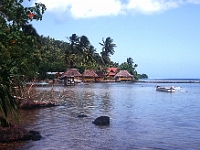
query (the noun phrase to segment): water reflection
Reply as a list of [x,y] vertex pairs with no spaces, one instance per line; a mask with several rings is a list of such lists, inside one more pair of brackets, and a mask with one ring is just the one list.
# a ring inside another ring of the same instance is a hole
[[[172,94],[159,92],[155,91],[155,84],[132,84],[110,83],[108,84],[83,84],[79,86],[67,87],[55,87],[54,92],[53,99],[62,105],[61,106],[50,108],[40,109],[36,109],[29,111],[25,110],[21,110],[22,118],[23,119],[21,125],[29,129],[32,129],[40,131],[43,138],[38,142],[29,141],[22,144],[7,145],[9,148],[22,150],[25,149],[33,150],[38,149],[42,150],[67,149],[77,150],[82,149],[92,150],[97,149],[126,149],[198,149],[200,138],[200,132],[199,128],[200,124],[200,101],[198,101],[200,85],[191,88],[191,84],[181,85],[176,85],[182,87],[186,90],[180,92],[176,92]],[[94,119],[101,115],[105,115],[110,116],[111,120],[110,126],[102,127],[95,126],[92,122]],[[45,87],[43,88],[36,88],[39,92],[51,90],[51,87]],[[77,115],[81,113],[88,115],[86,118],[78,118]]]

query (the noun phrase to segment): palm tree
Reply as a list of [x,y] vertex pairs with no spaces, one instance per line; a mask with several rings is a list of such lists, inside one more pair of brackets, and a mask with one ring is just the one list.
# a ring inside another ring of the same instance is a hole
[[85,50],[86,52],[87,50],[90,46],[90,42],[88,38],[87,37],[83,35],[83,36],[80,37],[79,46],[78,45],[80,53],[83,54]]
[[96,49],[91,45],[90,45],[88,49],[84,52],[84,55],[85,63],[88,68],[86,69],[93,68],[97,65],[95,64],[97,64],[95,58]]
[[67,49],[69,50],[65,52],[66,60],[68,67],[69,68],[75,67],[74,66],[74,64],[76,59],[76,55],[78,52],[77,53],[77,49],[79,42],[79,37],[75,35],[77,34],[72,34],[72,36],[68,38],[70,42],[70,49]]
[[110,55],[113,55],[115,51],[114,52],[114,48],[116,47],[116,44],[113,43],[113,39],[112,39],[109,37],[108,36],[104,42],[104,39],[102,39],[102,43],[98,43],[102,46],[102,50],[101,54],[103,63],[106,65],[110,62]]
[[130,57],[126,59],[128,60],[127,61],[128,65],[131,65],[131,67],[133,63],[134,63],[132,58]]
[[71,38],[70,36],[69,38],[71,49],[71,54],[75,54],[77,52],[75,50],[79,43],[79,38],[76,34],[72,34]]
[[85,36],[84,35],[80,37],[79,46],[79,51],[81,56],[80,57],[82,58],[81,63],[85,70],[87,67],[87,69],[92,68],[94,67],[94,63],[96,62],[94,57],[96,50],[90,43],[89,39]]

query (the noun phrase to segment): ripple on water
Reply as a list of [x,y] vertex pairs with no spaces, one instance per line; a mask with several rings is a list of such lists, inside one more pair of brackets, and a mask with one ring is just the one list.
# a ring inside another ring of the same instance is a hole
[[[36,109],[29,111],[21,110],[22,117],[23,119],[21,124],[27,128],[40,131],[43,138],[39,141],[36,142],[30,141],[22,143],[16,143],[12,145],[13,149],[23,150],[26,149],[33,150],[37,149],[44,150],[50,150],[59,149],[64,150],[68,149],[75,150],[83,149],[87,150],[102,149],[122,150],[133,149],[186,149],[198,149],[200,145],[200,132],[199,128],[200,124],[200,108],[199,93],[200,85],[191,86],[187,84],[175,85],[183,88],[184,90],[173,93],[156,92],[155,88],[155,84],[136,84],[114,83],[102,84],[93,84],[68,87],[56,87],[55,90],[61,99],[57,98],[58,103],[61,102],[62,106],[42,109]],[[106,115],[110,117],[111,124],[108,126],[99,127],[94,125],[92,121],[102,115]],[[89,117],[80,118],[76,117],[81,113],[85,114]],[[48,90],[51,88],[39,88],[36,90]],[[9,144],[5,146],[8,148]]]

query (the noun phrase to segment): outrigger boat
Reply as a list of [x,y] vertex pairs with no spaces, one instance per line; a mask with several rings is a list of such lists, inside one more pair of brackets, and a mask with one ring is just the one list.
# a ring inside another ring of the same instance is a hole
[[168,88],[169,87],[157,86],[156,89],[156,91],[167,92],[171,92],[171,93],[175,91],[175,88],[172,86]]

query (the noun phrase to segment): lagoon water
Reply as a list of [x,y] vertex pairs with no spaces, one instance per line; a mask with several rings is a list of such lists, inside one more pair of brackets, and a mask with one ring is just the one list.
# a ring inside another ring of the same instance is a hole
[[[96,83],[82,84],[75,86],[68,87],[58,86],[54,87],[54,97],[62,105],[57,107],[27,110],[20,110],[22,117],[21,125],[27,129],[39,131],[43,137],[40,141],[32,141],[18,142],[9,144],[5,144],[5,150],[91,150],[130,150],[134,149],[151,150],[157,149],[168,150],[193,150],[200,149],[200,83],[159,83],[159,85],[181,87],[181,88],[173,93],[158,92],[155,88],[158,83],[124,83]],[[110,116],[110,125],[101,127],[95,126],[92,122],[96,118],[103,115]],[[51,87],[41,87],[36,89],[39,91],[51,90]],[[89,116],[81,119],[76,116],[83,113]]]

